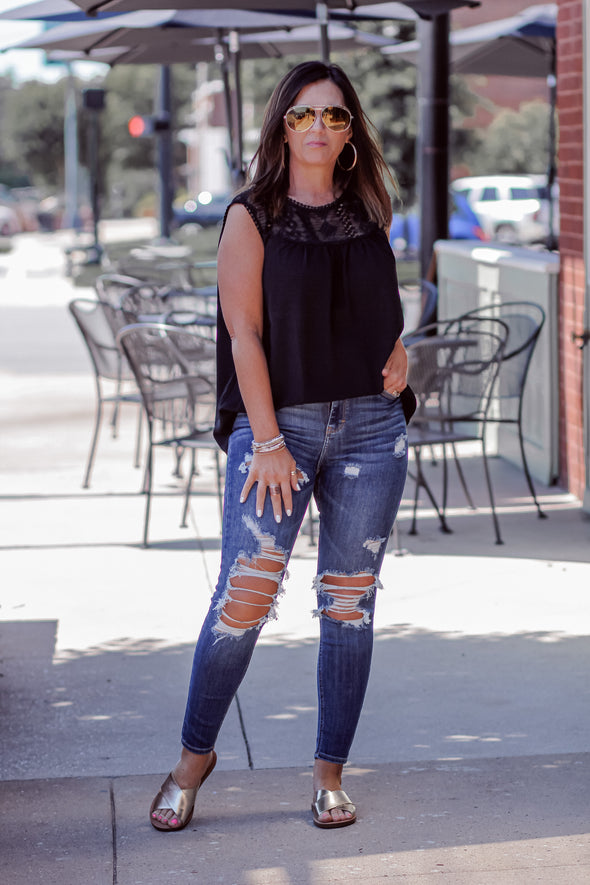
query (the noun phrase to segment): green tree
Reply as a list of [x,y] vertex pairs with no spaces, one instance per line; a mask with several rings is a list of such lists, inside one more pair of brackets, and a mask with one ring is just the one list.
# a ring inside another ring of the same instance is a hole
[[507,109],[500,112],[490,124],[476,149],[465,153],[464,160],[469,167],[472,175],[498,173],[545,173],[548,165],[548,145],[549,109],[547,104],[536,101],[523,103],[518,111]]
[[2,90],[2,134],[1,141],[2,161],[11,168],[18,170],[21,175],[28,175],[34,184],[54,190],[63,188],[64,172],[63,126],[64,122],[65,83],[62,79],[53,85],[32,80],[24,82],[20,86]]

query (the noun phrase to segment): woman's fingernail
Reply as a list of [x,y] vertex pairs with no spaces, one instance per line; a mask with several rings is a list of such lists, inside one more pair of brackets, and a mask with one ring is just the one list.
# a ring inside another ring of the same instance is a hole
[[240,496],[240,503],[244,503],[245,499],[244,495]]
[[286,511],[286,515],[290,517],[292,514],[292,510],[288,509]]
[[276,514],[275,517],[276,522],[279,523],[280,523],[282,518],[280,514]]
[[261,518],[263,511],[260,509],[258,509],[257,512],[257,517]]

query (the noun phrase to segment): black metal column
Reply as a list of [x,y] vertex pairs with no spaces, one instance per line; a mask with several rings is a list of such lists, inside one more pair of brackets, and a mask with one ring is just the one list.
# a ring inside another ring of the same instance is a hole
[[169,125],[156,132],[157,163],[159,186],[159,209],[160,237],[165,240],[170,239],[173,195],[172,174],[172,142],[171,119],[171,74],[169,65],[161,65],[160,70],[159,84],[157,96],[156,118],[162,121],[168,120]]
[[421,278],[425,277],[431,261],[435,240],[448,237],[449,134],[449,13],[435,16],[432,20],[418,20],[417,35],[420,44],[418,71],[418,107],[417,178],[421,223],[420,266]]

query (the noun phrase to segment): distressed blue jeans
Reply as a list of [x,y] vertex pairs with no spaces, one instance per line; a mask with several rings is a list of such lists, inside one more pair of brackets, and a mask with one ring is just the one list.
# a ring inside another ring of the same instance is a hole
[[[407,469],[407,439],[405,419],[400,401],[386,393],[331,402],[287,407],[277,411],[278,424],[299,471],[301,489],[293,494],[293,512],[276,524],[268,493],[262,517],[256,516],[255,487],[242,505],[239,500],[251,457],[252,433],[245,413],[237,417],[229,444],[226,481],[220,577],[196,647],[181,741],[189,751],[204,754],[212,750],[222,723],[246,670],[263,624],[274,616],[289,558],[313,492],[319,512],[318,565],[315,583],[320,630],[318,661],[318,727],[315,757],[340,764],[346,762],[361,712],[370,669],[373,639],[373,613],[383,556],[403,492]],[[250,607],[252,618],[235,621],[236,599]]]

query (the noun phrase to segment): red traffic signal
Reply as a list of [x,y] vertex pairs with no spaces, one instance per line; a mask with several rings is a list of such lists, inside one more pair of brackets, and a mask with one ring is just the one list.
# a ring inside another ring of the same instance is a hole
[[134,115],[128,122],[128,130],[130,135],[135,138],[144,136],[153,133],[147,131],[150,127],[149,125],[150,121],[149,117],[139,116],[141,115]]
[[135,138],[146,137],[152,136],[158,132],[164,131],[170,129],[170,124],[168,119],[159,117],[152,115],[145,116],[135,115],[128,122],[128,130],[130,135]]

